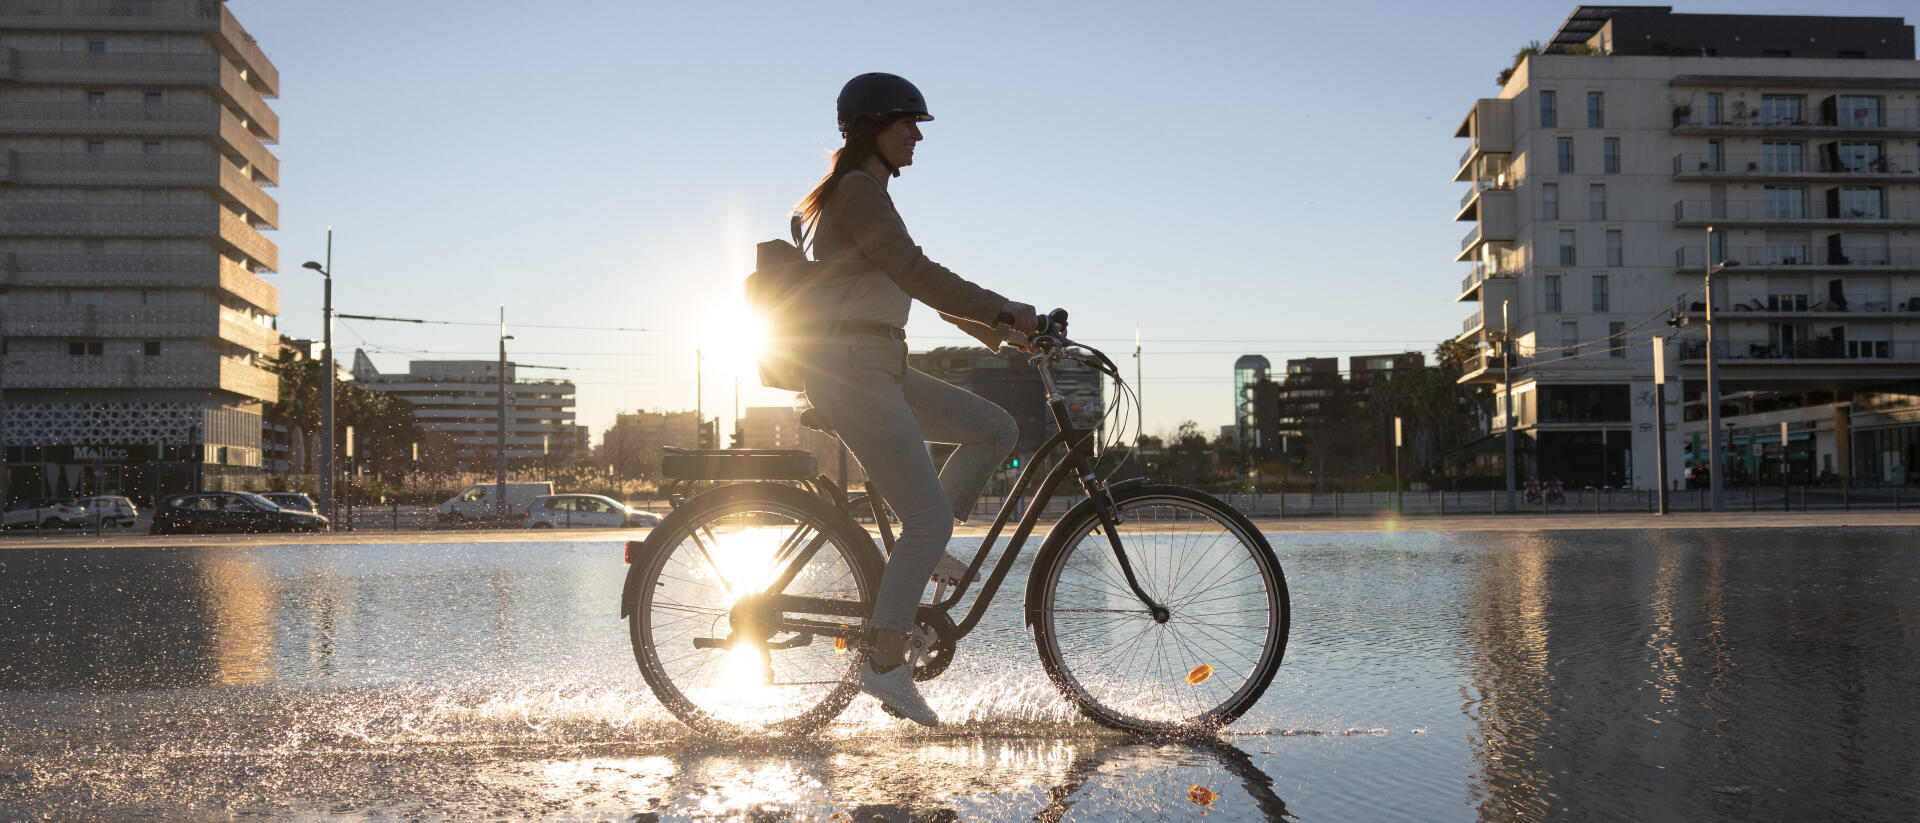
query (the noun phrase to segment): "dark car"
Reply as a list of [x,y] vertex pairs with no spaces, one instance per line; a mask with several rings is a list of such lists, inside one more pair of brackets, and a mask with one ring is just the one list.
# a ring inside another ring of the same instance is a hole
[[1696,466],[1688,469],[1686,477],[1686,488],[1691,489],[1700,489],[1710,487],[1710,469],[1705,466]]
[[317,513],[317,504],[305,494],[289,492],[266,492],[259,495],[275,504],[284,510]]
[[152,534],[229,531],[236,532],[319,531],[327,526],[327,518],[318,515],[283,509],[267,499],[255,494],[243,492],[209,492],[178,495],[166,499],[153,509]]

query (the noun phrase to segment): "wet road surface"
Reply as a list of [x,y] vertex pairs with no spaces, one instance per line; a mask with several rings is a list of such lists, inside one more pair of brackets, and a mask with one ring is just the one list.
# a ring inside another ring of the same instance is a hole
[[1920,781],[1920,529],[1882,527],[1500,532],[1273,533],[1292,588],[1294,627],[1285,665],[1260,704],[1215,745],[1144,741],[1113,735],[1082,720],[1047,687],[1014,597],[1004,596],[928,694],[948,724],[929,731],[887,718],[863,697],[829,731],[807,741],[718,741],[693,737],[654,702],[637,673],[616,604],[625,569],[617,541],[15,548],[0,550],[0,820],[647,820],[651,819],[946,820],[1280,819],[1573,820],[1913,819]]

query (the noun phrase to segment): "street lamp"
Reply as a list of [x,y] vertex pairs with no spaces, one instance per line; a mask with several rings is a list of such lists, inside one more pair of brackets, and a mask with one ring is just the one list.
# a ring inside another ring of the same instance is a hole
[[506,491],[507,455],[508,442],[507,435],[508,383],[506,375],[507,364],[506,351],[506,342],[514,337],[505,333],[504,314],[504,304],[500,304],[499,327],[498,394],[497,423],[496,510],[502,525],[507,521],[509,514]]
[[328,518],[328,529],[332,528],[331,520],[335,519],[334,469],[335,381],[335,357],[332,343],[333,317],[331,266],[331,248],[332,228],[328,227],[325,265],[314,261],[306,261],[302,267],[320,272],[324,279],[323,304],[323,362],[321,439],[324,444],[321,454],[320,466],[319,491],[322,514]]
[[1517,509],[1516,490],[1515,419],[1511,378],[1511,363],[1513,355],[1512,334],[1508,313],[1508,301],[1502,300],[1502,380],[1504,396],[1503,411],[1504,431],[1503,435],[1506,489],[1506,505],[1509,513]]
[[1704,284],[1706,327],[1706,397],[1708,408],[1707,427],[1711,438],[1709,472],[1711,510],[1718,513],[1724,511],[1723,452],[1719,437],[1720,397],[1714,339],[1714,303],[1712,287],[1714,274],[1739,264],[1735,261],[1722,260],[1714,263],[1719,247],[1716,227],[1708,226],[1707,263]]

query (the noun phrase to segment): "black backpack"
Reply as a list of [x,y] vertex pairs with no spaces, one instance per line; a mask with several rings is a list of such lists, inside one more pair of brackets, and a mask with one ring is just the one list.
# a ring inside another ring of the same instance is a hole
[[767,387],[796,391],[804,391],[804,381],[800,368],[804,344],[825,334],[823,313],[810,299],[814,290],[826,276],[830,264],[809,259],[804,249],[806,239],[801,216],[796,213],[791,220],[792,241],[777,239],[759,243],[756,250],[756,270],[745,279],[743,290],[747,307],[759,317],[766,331],[765,346],[755,361],[762,384]]

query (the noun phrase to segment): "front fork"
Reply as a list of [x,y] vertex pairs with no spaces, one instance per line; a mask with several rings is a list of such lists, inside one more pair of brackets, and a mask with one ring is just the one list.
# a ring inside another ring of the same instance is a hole
[[1076,450],[1074,454],[1079,463],[1076,474],[1081,487],[1093,505],[1094,510],[1125,579],[1132,592],[1147,609],[1156,623],[1165,624],[1170,618],[1170,610],[1153,599],[1139,583],[1117,529],[1124,519],[1107,483],[1096,474],[1096,464],[1092,457],[1083,450]]

